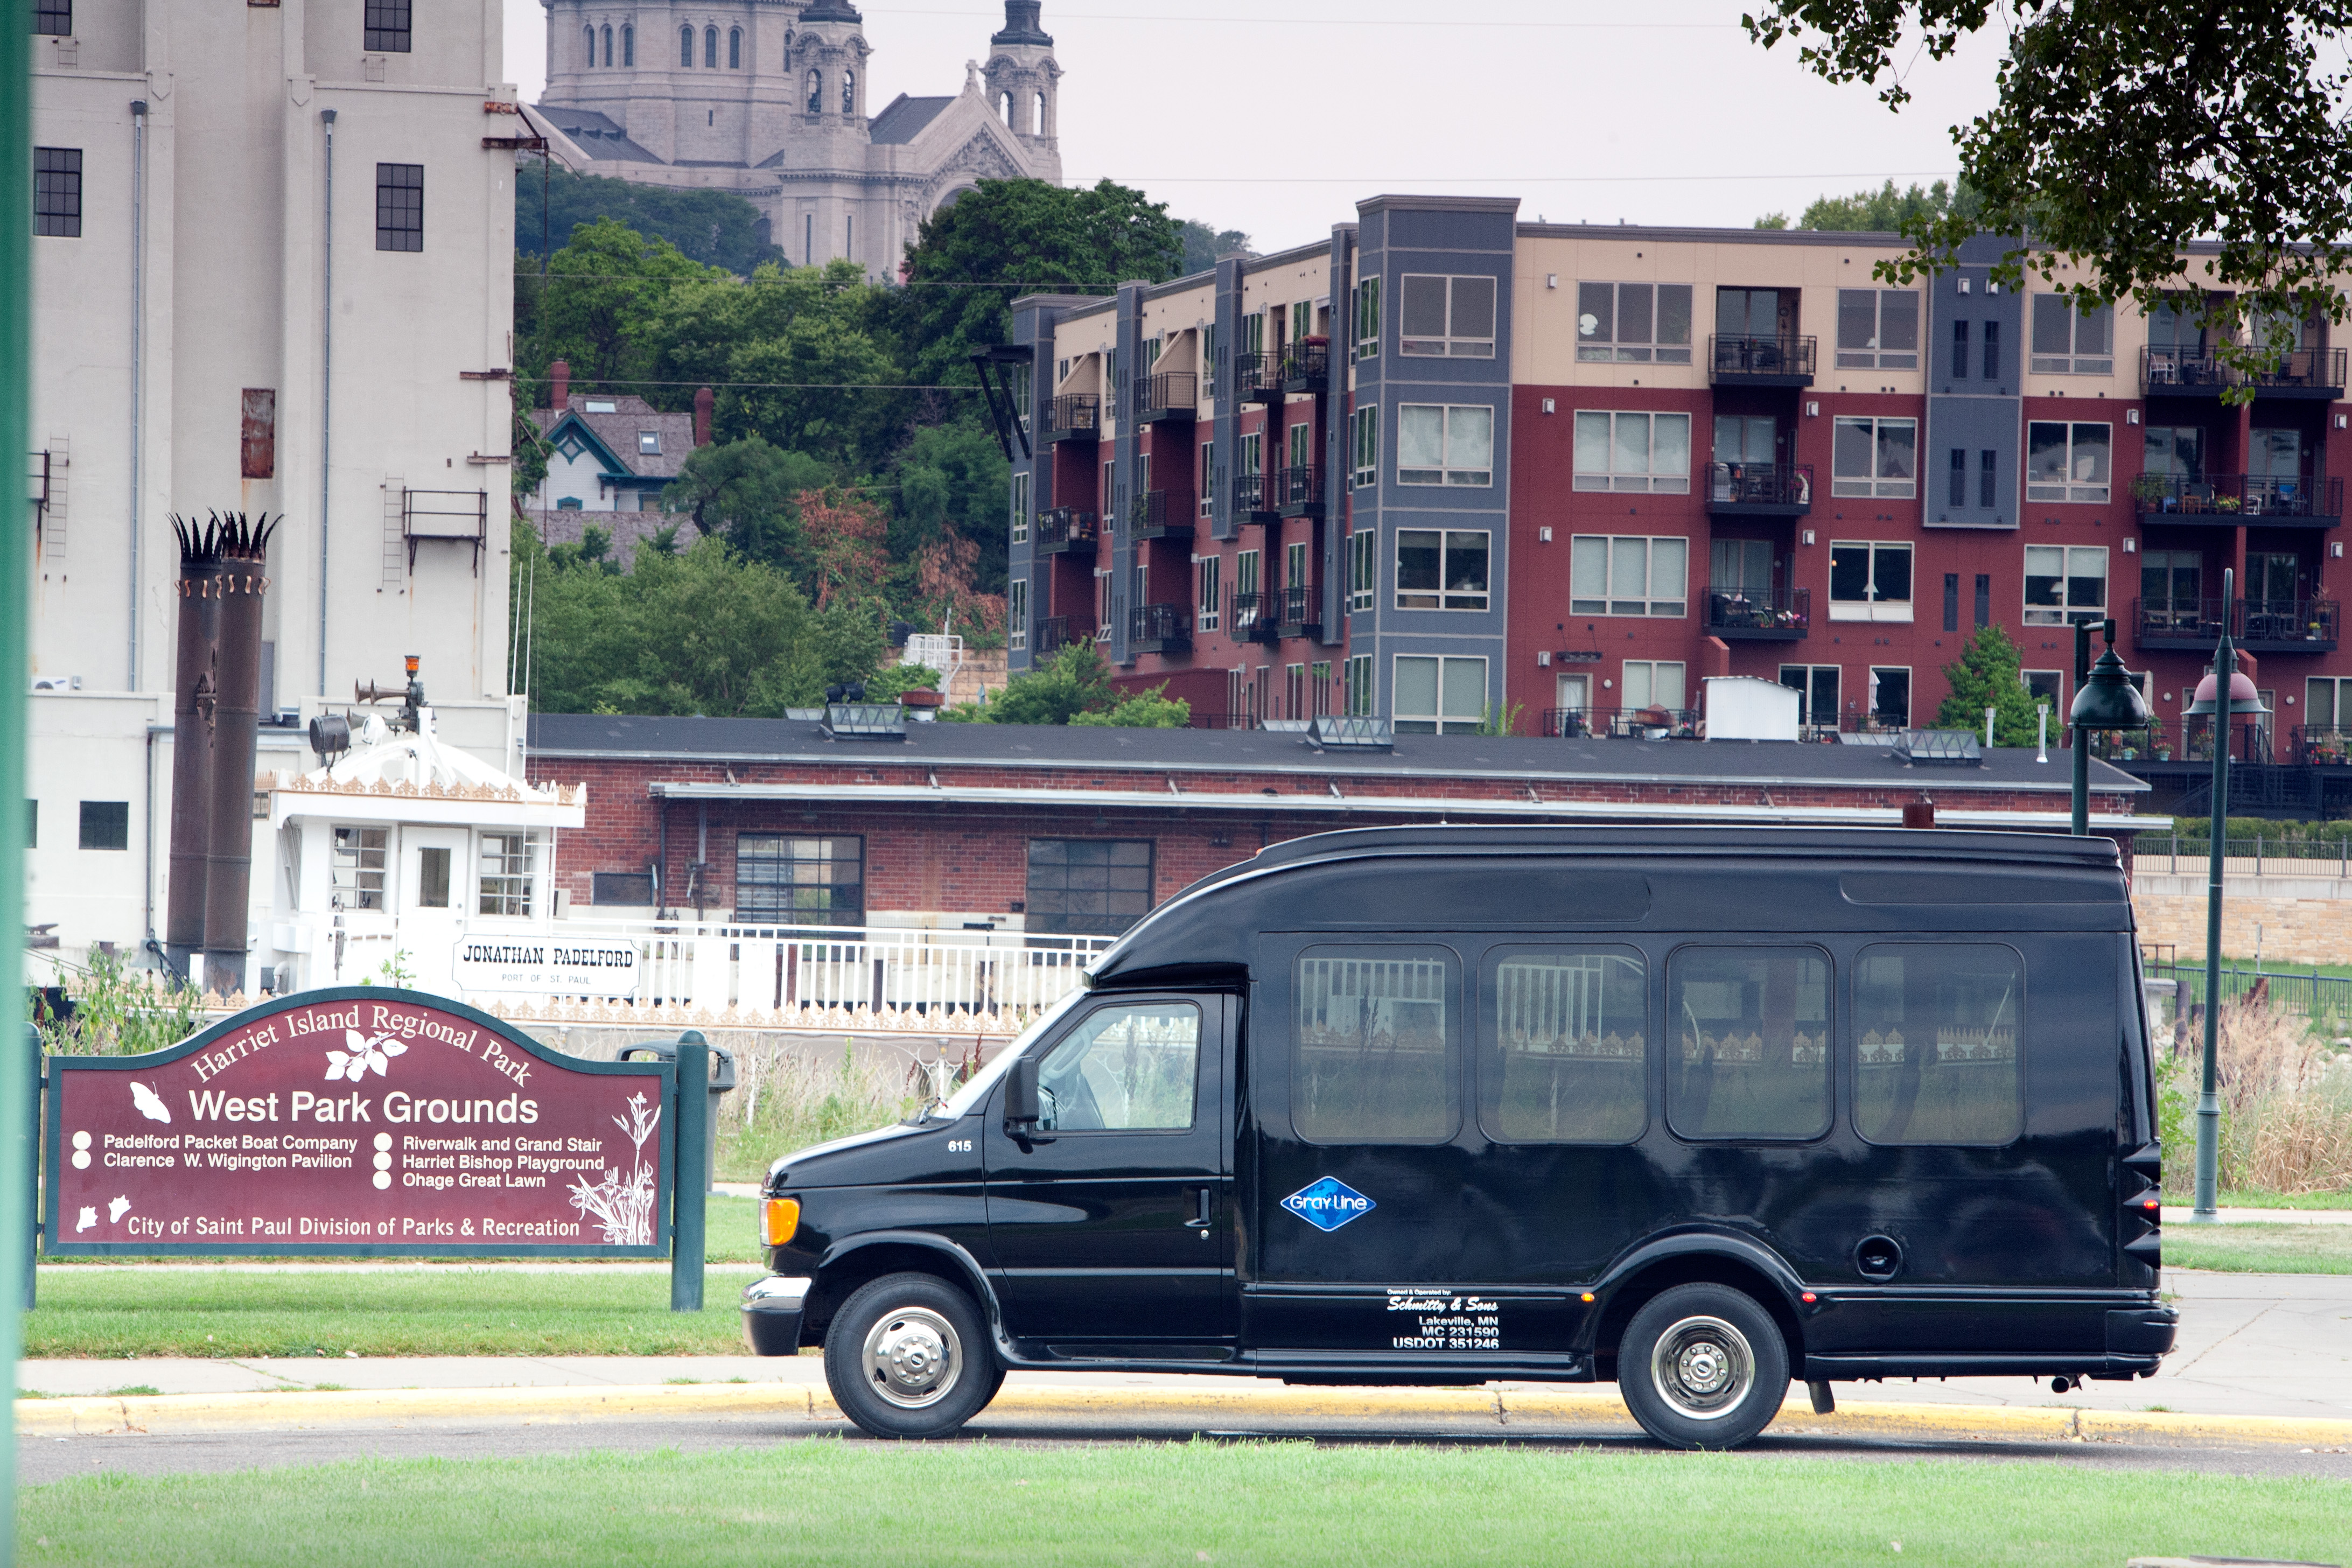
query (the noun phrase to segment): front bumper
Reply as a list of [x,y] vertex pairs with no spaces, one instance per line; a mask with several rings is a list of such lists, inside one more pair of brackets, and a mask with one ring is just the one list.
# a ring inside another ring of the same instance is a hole
[[813,1282],[809,1278],[772,1275],[745,1287],[740,1308],[745,1342],[753,1353],[764,1356],[787,1356],[798,1353],[805,1296]]

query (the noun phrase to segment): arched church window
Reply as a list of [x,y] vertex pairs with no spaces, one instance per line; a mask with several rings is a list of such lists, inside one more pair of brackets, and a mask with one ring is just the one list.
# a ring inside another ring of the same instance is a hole
[[704,65],[706,68],[716,68],[718,65],[718,33],[716,27],[706,27],[704,34]]
[[740,69],[741,63],[741,32],[740,28],[730,29],[728,55],[729,69]]
[[856,86],[854,71],[845,70],[842,86],[842,111],[845,116],[854,114],[856,108]]
[[690,26],[680,28],[680,60],[681,68],[691,68],[693,64],[694,32]]
[[822,110],[823,86],[821,73],[812,69],[807,79],[806,112],[812,115],[821,114]]
[[1008,128],[1015,128],[1013,100],[1013,95],[1008,91],[1000,94],[1000,108],[1002,120]]
[[621,29],[622,47],[622,63],[625,68],[634,68],[634,26],[625,25]]
[[603,58],[602,64],[609,68],[614,63],[613,45],[614,41],[612,28],[608,26],[602,29]]
[[584,28],[585,47],[585,65],[591,68],[594,68],[596,58],[596,47],[595,29],[592,26]]
[[1034,95],[1033,105],[1033,134],[1043,136],[1046,131],[1046,100],[1044,93],[1040,91]]

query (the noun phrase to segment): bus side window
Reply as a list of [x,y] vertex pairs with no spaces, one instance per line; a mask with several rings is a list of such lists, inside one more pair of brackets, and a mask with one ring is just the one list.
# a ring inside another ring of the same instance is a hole
[[1645,967],[1640,952],[1626,948],[1545,948],[1504,949],[1489,957],[1488,1003],[1482,1007],[1478,1067],[1481,1124],[1491,1138],[1501,1142],[1629,1142],[1640,1136],[1647,1122],[1648,997]]
[[2023,964],[2015,950],[2001,944],[1880,944],[1863,950],[1854,977],[1856,1072],[1853,1111],[1856,1131],[1868,1142],[1885,1144],[2003,1144],[2022,1132],[2020,1057]]
[[1828,1131],[1832,1112],[1828,1066],[1828,965],[1824,954],[1813,948],[1685,948],[1675,952],[1668,961],[1668,1036],[1672,1042],[1665,1103],[1669,1126],[1684,1139],[1744,1140],[1811,1139]]
[[1457,957],[1444,947],[1402,946],[1310,948],[1297,958],[1293,971],[1294,1026],[1291,1087],[1294,1126],[1303,1139],[1320,1143],[1442,1142],[1451,1139],[1459,1126],[1459,976]]
[[1052,1049],[1040,1067],[1041,1131],[1181,1131],[1194,1124],[1202,1019],[1198,1007],[1182,1002],[1106,1006],[1090,1015]]

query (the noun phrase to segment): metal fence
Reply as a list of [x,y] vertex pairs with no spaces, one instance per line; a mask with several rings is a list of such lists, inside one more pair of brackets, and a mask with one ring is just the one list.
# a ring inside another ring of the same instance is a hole
[[[2228,837],[2224,846],[2224,875],[2352,878],[2352,838],[2324,840],[2284,839],[2257,836]],[[2210,844],[2204,837],[2140,836],[2134,846],[2134,871],[2140,874],[2199,875],[2207,872],[2210,863]]]
[[[2315,969],[2292,970],[2272,965],[2225,965],[2221,973],[2221,995],[2225,1005],[2258,994],[2272,1005],[2316,1023],[2352,1021],[2352,977],[2326,974]],[[2144,958],[2146,978],[2176,983],[2176,1017],[2189,1018],[2201,1008],[2206,993],[2207,969],[2201,962]]]

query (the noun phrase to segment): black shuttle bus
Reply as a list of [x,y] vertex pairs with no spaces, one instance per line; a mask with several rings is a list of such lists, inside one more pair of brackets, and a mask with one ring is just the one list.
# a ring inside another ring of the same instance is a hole
[[1950,831],[1429,827],[1340,832],[1286,842],[1189,888],[1129,931],[1067,997],[946,1101],[903,1124],[789,1155],[770,1170],[761,1213],[770,1276],[745,1292],[746,1337],[761,1354],[821,1343],[836,1401],[867,1432],[916,1438],[951,1434],[989,1403],[1008,1368],[1243,1373],[1308,1384],[1461,1385],[1493,1380],[1615,1381],[1641,1425],[1668,1445],[1727,1447],[1759,1433],[1799,1379],[1827,1409],[1835,1381],[1983,1375],[2126,1379],[2155,1372],[2177,1321],[2158,1298],[2158,1152],[2131,907],[2110,840]]

